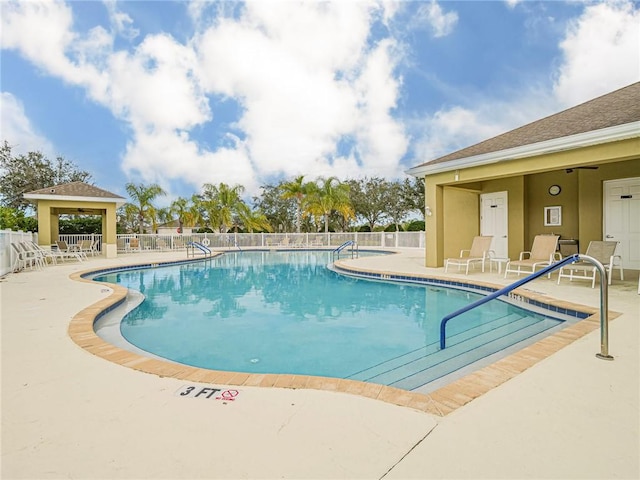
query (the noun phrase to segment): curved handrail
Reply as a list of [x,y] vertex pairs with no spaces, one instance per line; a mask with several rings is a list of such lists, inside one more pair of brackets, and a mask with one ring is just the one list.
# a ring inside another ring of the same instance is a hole
[[333,252],[334,253],[339,253],[345,248],[350,245],[355,245],[355,242],[352,240],[348,240],[336,248]]
[[600,300],[601,324],[601,352],[595,355],[599,358],[607,360],[613,360],[613,357],[608,354],[608,299],[607,278],[605,269],[601,262],[594,258],[586,255],[574,254],[560,261],[546,267],[514,283],[480,299],[446,316],[441,320],[440,331],[440,348],[445,349],[446,326],[447,322],[451,319],[513,290],[537,278],[553,271],[565,265],[581,260],[586,260],[594,265],[598,270],[600,274],[601,296]]
[[348,240],[335,249],[332,253],[332,257],[334,260],[337,253],[339,259],[340,252],[349,246],[351,246],[351,257],[354,258],[354,251],[356,255],[356,257],[358,256],[357,247],[357,243],[353,240]]
[[189,246],[195,247],[202,251],[205,255],[212,255],[212,251],[206,246],[198,242],[193,241],[186,244]]

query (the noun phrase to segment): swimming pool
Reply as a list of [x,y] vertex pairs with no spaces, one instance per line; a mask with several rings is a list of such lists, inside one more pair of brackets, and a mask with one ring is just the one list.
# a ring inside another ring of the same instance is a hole
[[491,302],[449,324],[448,335],[450,348],[439,350],[439,321],[445,315],[479,297],[476,293],[449,288],[371,281],[340,275],[325,268],[331,260],[331,251],[298,251],[292,252],[256,251],[231,253],[206,261],[172,266],[131,270],[100,274],[94,280],[117,283],[142,293],[146,299],[123,318],[120,327],[123,337],[138,348],[173,361],[204,368],[253,373],[290,373],[356,379],[413,390],[488,356],[524,341],[534,339],[558,327],[563,321],[533,313],[501,301]]

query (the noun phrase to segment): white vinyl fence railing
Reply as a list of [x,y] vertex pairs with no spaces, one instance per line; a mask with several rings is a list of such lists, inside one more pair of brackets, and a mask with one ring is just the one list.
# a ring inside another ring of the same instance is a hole
[[[221,234],[215,233],[182,235],[134,234],[125,234],[117,235],[118,252],[137,252],[171,250],[184,250],[189,242],[194,241],[206,244],[212,249],[290,247],[335,248],[350,240],[354,241],[362,248],[370,247],[383,248],[424,248],[425,237],[424,232],[351,232],[333,233],[280,233],[276,234],[260,233],[233,233]],[[6,230],[0,230],[0,276],[11,272],[16,259],[15,251],[11,247],[11,243],[26,241],[37,241],[37,233]],[[58,237],[69,245],[76,245],[82,240],[91,240],[92,242],[101,238],[101,234],[62,234]],[[98,242],[98,250],[102,242]]]
[[[117,246],[118,252],[135,252],[173,250],[180,250],[185,249],[187,244],[193,241],[206,244],[212,249],[246,248],[295,247],[327,248],[336,247],[349,240],[355,241],[360,247],[403,248],[424,248],[425,237],[424,232],[357,232],[327,233],[280,233],[276,234],[262,233],[240,233],[236,234],[231,232],[226,234],[213,233],[171,234],[123,234],[117,235]],[[66,241],[68,245],[76,244],[83,240],[94,240],[100,238],[100,235],[79,235],[60,235],[60,239]]]
[[37,242],[37,233],[19,231],[5,230],[0,230],[0,276],[6,275],[7,273],[11,272],[16,260],[17,255],[15,251],[11,246],[11,243],[17,243],[25,241],[33,241]]

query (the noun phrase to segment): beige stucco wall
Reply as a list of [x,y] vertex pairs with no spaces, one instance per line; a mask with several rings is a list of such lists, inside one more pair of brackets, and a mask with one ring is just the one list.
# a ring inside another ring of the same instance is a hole
[[[503,191],[508,191],[508,206],[509,258],[517,258],[520,252],[529,249],[535,235],[543,233],[556,233],[565,238],[574,238],[580,240],[580,249],[583,253],[589,241],[602,239],[602,197],[603,181],[608,180],[640,176],[640,139],[636,138],[612,143],[565,151],[524,159],[517,159],[481,166],[438,173],[425,177],[425,200],[433,215],[426,217],[426,265],[432,267],[442,266],[445,258],[458,255],[461,248],[468,248],[474,235],[479,234],[479,194]],[[562,225],[558,227],[544,227],[544,206],[562,206]],[[558,184],[562,189],[560,195],[554,197],[548,194],[549,185]],[[590,165],[599,167],[595,170],[580,169],[576,167]],[[574,168],[573,172],[567,173],[566,168]]]
[[48,247],[54,243],[58,238],[58,215],[65,213],[75,213],[80,209],[91,211],[102,215],[102,252],[108,257],[114,257],[117,251],[116,244],[116,203],[85,201],[45,200],[39,199],[37,203],[38,227],[38,243],[44,247]]
[[461,249],[470,249],[472,238],[480,233],[479,203],[479,197],[477,192],[458,188],[449,187],[445,187],[443,192],[444,196],[443,222],[444,236],[447,240],[443,245],[443,252],[444,258],[451,258],[459,257]]
[[[558,234],[564,239],[579,239],[578,177],[580,170],[576,170],[572,173],[568,173],[564,170],[559,171],[554,171],[525,177],[526,191],[526,210],[527,220],[525,224],[525,244],[531,245],[535,236],[541,234]],[[557,206],[562,207],[562,226],[544,226],[544,207]],[[558,185],[562,188],[559,195],[553,196],[548,193],[550,185]]]
[[636,159],[618,163],[603,165],[596,171],[580,170],[578,178],[579,189],[578,200],[580,207],[578,215],[579,219],[578,236],[580,240],[580,250],[583,254],[591,240],[602,240],[603,226],[603,181],[625,178],[640,177],[640,150]]

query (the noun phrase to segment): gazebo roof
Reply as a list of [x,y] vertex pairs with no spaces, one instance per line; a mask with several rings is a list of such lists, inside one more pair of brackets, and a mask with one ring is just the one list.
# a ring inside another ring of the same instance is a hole
[[55,200],[84,201],[114,203],[121,205],[126,202],[126,198],[83,182],[77,181],[44,188],[32,191],[24,194],[24,198],[32,200]]

